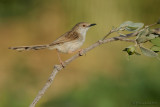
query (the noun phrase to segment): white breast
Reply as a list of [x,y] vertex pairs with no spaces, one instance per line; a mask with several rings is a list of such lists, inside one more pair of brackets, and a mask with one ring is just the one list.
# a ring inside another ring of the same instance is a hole
[[83,28],[79,29],[78,33],[79,32],[85,39],[86,33],[87,32],[89,28],[84,28],[86,29]]
[[63,44],[59,45],[58,45],[54,48],[59,49],[57,50],[63,53],[71,53],[79,49],[83,44],[83,42],[81,41],[73,41],[71,42],[67,42]]

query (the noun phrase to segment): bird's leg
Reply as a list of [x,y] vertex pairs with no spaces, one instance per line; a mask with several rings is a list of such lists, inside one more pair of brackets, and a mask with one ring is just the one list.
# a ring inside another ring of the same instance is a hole
[[58,57],[59,61],[63,68],[65,67],[65,65],[63,61],[62,61],[58,51],[56,48],[56,50]]

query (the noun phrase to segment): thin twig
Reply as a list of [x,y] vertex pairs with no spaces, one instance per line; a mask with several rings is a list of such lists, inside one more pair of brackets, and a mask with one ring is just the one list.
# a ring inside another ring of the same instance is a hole
[[102,40],[106,39],[109,35],[115,32],[117,32],[122,28],[113,28],[113,29],[109,31],[106,35],[107,36],[104,36]]
[[147,28],[157,25],[157,23],[155,23],[151,24],[144,27]]

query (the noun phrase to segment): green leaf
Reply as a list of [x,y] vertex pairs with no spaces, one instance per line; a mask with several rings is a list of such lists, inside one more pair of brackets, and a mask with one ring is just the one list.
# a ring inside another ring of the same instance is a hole
[[158,54],[151,50],[143,47],[140,47],[141,51],[145,56],[154,57],[158,57]]
[[140,32],[139,33],[137,36],[139,37],[136,39],[136,40],[139,45],[139,43],[143,43],[147,41],[148,41],[147,35],[149,34],[149,29],[145,29]]
[[155,38],[159,36],[154,34],[149,34],[150,35],[146,37],[148,38],[146,39],[151,40]]
[[138,30],[144,26],[144,24],[142,23],[135,23],[131,21],[127,21],[123,23],[119,26],[122,27],[126,28],[124,29],[128,31],[133,31]]
[[145,36],[148,34],[149,34],[149,30],[150,29],[146,28],[145,29],[140,32],[139,31],[138,37]]
[[133,23],[132,21],[127,21],[123,23],[119,26],[121,27],[125,27]]
[[154,28],[156,29],[152,29],[151,32],[156,35],[158,36],[156,37],[160,36],[160,28]]
[[126,48],[122,51],[126,51],[128,54],[129,55],[133,55],[135,52],[135,46],[130,46]]
[[143,43],[147,41],[147,37],[146,36],[142,36],[136,39],[136,40],[138,44]]
[[155,52],[159,52],[160,51],[160,47],[155,45],[151,47],[151,50]]
[[134,53],[137,55],[142,55],[140,53],[136,52]]
[[133,23],[129,25],[126,27],[127,32],[128,31],[133,31],[138,30],[144,26],[144,24],[142,23]]
[[158,37],[156,38],[151,40],[151,43],[155,45],[160,46],[160,38]]

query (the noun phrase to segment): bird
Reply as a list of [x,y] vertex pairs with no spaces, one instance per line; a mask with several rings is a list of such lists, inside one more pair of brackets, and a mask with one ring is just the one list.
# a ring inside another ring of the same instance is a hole
[[56,40],[49,44],[43,45],[38,45],[26,46],[10,47],[8,48],[10,49],[20,51],[37,50],[44,49],[48,49],[52,50],[56,49],[59,60],[62,65],[63,65],[63,62],[60,57],[59,52],[64,53],[73,53],[79,50],[80,53],[79,47],[80,48],[82,46],[85,41],[86,35],[87,32],[90,27],[91,29],[91,27],[96,25],[95,23],[91,24],[86,22],[81,22],[77,24],[71,29],[71,30],[65,33],[56,39]]

